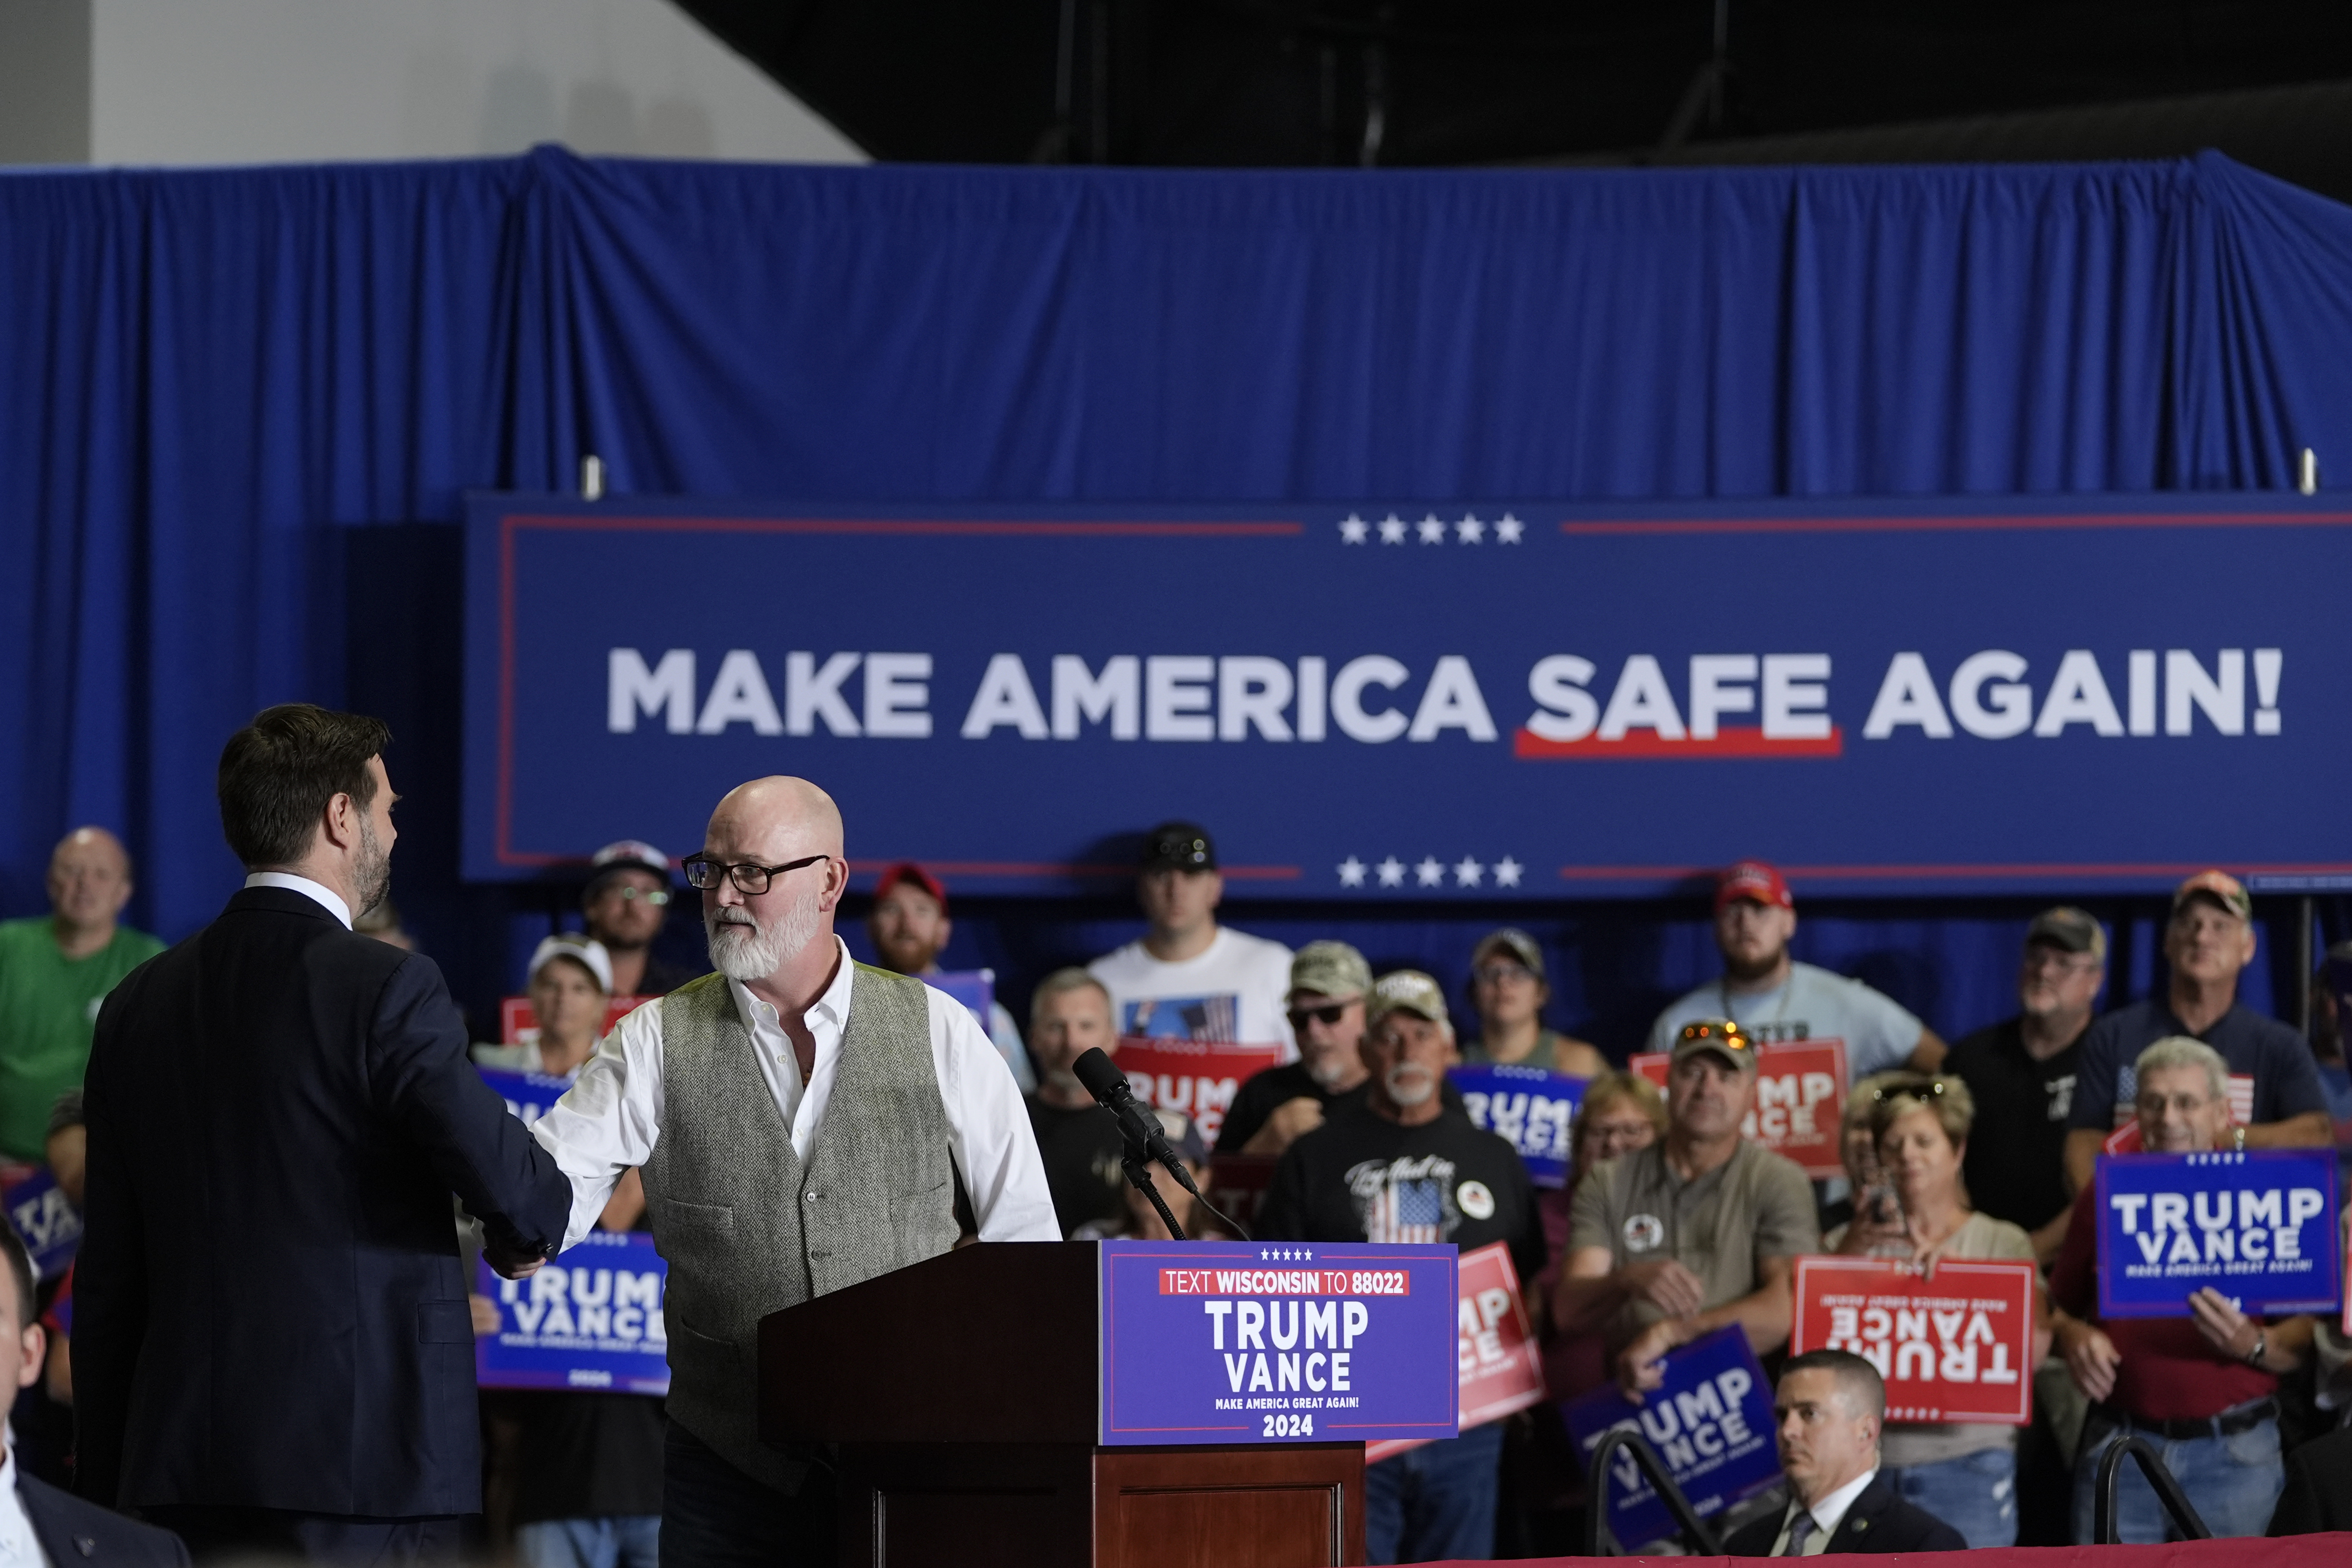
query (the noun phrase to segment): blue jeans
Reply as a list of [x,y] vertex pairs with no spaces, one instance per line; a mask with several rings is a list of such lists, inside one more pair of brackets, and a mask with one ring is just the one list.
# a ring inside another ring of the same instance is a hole
[[667,1423],[659,1552],[664,1560],[690,1568],[834,1568],[836,1562],[835,1475],[829,1466],[813,1464],[796,1494],[782,1493],[741,1471],[673,1418]]
[[1495,1521],[1503,1429],[1499,1423],[1473,1428],[1454,1439],[1433,1442],[1368,1467],[1365,1472],[1365,1534],[1368,1563],[1380,1564],[1492,1557],[1495,1548]]
[[522,1568],[656,1568],[660,1519],[658,1515],[583,1518],[538,1521],[520,1525],[516,1531],[517,1558]]
[[1888,1469],[1886,1475],[1898,1496],[1958,1531],[1970,1549],[2014,1546],[2017,1533],[2016,1469],[2014,1450],[2005,1447],[1959,1456],[1948,1460]]
[[[2284,1481],[2276,1421],[2266,1421],[2227,1437],[2169,1439],[2144,1432],[2137,1434],[2152,1446],[2214,1537],[2258,1537],[2263,1535]],[[2155,1543],[2166,1541],[2170,1521],[2134,1458],[2125,1458],[2116,1481],[2116,1518],[2123,1543]],[[2101,1458],[2124,1434],[2118,1430],[2095,1431],[2102,1417],[2095,1410],[2092,1420],[2096,1440],[2087,1441],[2075,1467],[2073,1531],[2077,1543],[2092,1543],[2096,1469]]]

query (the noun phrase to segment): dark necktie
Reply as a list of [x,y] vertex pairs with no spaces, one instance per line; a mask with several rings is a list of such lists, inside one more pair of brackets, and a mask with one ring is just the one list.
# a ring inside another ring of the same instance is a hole
[[1815,1522],[1809,1511],[1800,1507],[1790,1521],[1788,1530],[1786,1544],[1780,1555],[1792,1557],[1803,1555],[1805,1544],[1815,1528]]

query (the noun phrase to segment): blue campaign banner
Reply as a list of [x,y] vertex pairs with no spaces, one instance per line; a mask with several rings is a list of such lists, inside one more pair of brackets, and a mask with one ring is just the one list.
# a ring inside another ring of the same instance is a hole
[[2202,1153],[2101,1155],[2096,1163],[2095,1200],[2101,1225],[2098,1251],[2099,1310],[2102,1317],[2188,1317],[2189,1294],[2210,1287],[2252,1316],[2326,1310],[2341,1303],[2342,1281],[2336,1154],[2329,1149],[2277,1149]]
[[47,1166],[38,1166],[0,1193],[0,1208],[5,1208],[7,1222],[26,1247],[38,1279],[47,1279],[60,1275],[72,1261],[83,1234],[83,1221]]
[[2314,858],[2334,837],[2352,699],[2352,626],[2328,595],[2352,574],[2352,513],[2293,495],[2171,494],[1567,505],[1520,500],[1130,506],[1077,503],[877,506],[633,497],[602,501],[480,494],[468,502],[465,869],[474,878],[529,878],[625,835],[698,843],[715,800],[743,779],[782,771],[817,779],[844,807],[856,877],[909,858],[980,893],[1067,893],[1127,879],[1141,829],[1174,816],[1212,826],[1228,879],[1251,896],[1350,900],[1649,896],[1686,889],[1694,870],[1763,855],[1816,893],[2149,891],[2216,864],[2272,888],[2352,885],[2352,860]]
[[[1608,1432],[1622,1427],[1636,1429],[1647,1439],[1700,1517],[1711,1517],[1770,1487],[1781,1475],[1773,1433],[1772,1392],[1742,1329],[1733,1325],[1715,1331],[1666,1354],[1664,1384],[1636,1406],[1611,1384],[1559,1407],[1580,1454],[1590,1457]],[[1615,1539],[1627,1552],[1671,1534],[1675,1526],[1664,1502],[1630,1457],[1621,1451],[1612,1459],[1609,1482],[1609,1525]]]
[[664,1396],[669,1383],[664,1316],[667,1267],[646,1232],[593,1233],[523,1281],[501,1279],[484,1263],[479,1264],[477,1289],[495,1302],[500,1318],[497,1331],[477,1336],[478,1384],[485,1388],[588,1389]]
[[992,969],[982,969],[961,972],[941,971],[922,976],[924,982],[961,1003],[972,1014],[984,1032],[990,1030],[994,976]]
[[532,1125],[554,1105],[570,1087],[572,1080],[534,1072],[515,1072],[478,1067],[481,1079],[506,1101],[509,1110],[527,1126]]
[[1465,1109],[1475,1124],[1512,1141],[1536,1185],[1556,1187],[1565,1184],[1570,1152],[1572,1126],[1589,1080],[1544,1068],[1513,1064],[1485,1064],[1452,1068],[1447,1075],[1461,1093]]
[[1204,1445],[1451,1437],[1458,1434],[1457,1252],[1452,1245],[1247,1244],[1105,1241],[1100,1247],[1101,1442],[1106,1445]]

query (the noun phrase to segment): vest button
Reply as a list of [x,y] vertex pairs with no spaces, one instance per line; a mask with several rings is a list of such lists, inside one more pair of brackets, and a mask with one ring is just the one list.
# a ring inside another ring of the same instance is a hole
[[820,1194],[813,1190],[804,1194],[804,1200],[811,1203],[817,1202]]

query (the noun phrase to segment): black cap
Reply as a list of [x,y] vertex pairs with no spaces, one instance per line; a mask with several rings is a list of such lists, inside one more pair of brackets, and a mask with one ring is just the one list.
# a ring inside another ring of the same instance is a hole
[[1218,863],[1213,844],[1206,830],[1195,824],[1173,820],[1160,825],[1147,834],[1139,868],[1146,870],[1171,868],[1189,870],[1215,870]]

